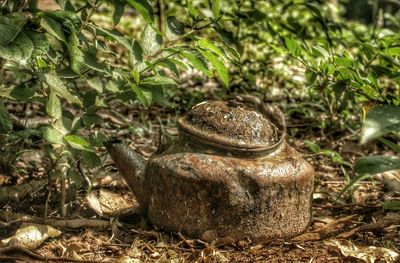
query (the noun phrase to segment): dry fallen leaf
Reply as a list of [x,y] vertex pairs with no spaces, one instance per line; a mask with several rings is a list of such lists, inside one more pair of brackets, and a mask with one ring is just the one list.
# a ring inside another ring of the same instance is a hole
[[93,191],[86,197],[87,205],[95,211],[99,215],[108,217],[118,216],[135,213],[140,213],[141,208],[138,202],[134,198],[128,199],[120,195],[120,194],[105,190],[101,189],[99,192]]
[[362,260],[367,263],[373,263],[379,260],[383,260],[389,263],[394,262],[399,258],[399,254],[389,249],[381,247],[367,246],[357,246],[347,240],[339,240],[333,239],[329,240],[323,242],[327,245],[332,246],[339,248],[342,254],[347,257],[354,257]]
[[1,240],[2,243],[5,247],[11,240],[17,244],[29,249],[33,249],[38,247],[41,244],[48,238],[58,237],[62,232],[50,226],[46,225],[36,224],[30,223],[28,224],[23,224],[16,232],[14,236]]

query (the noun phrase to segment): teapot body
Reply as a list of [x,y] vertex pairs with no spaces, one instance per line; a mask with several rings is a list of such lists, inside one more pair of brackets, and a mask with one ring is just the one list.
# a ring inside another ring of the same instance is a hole
[[180,232],[191,237],[209,239],[210,234],[214,238],[223,238],[230,241],[249,239],[255,242],[260,242],[280,238],[287,238],[299,234],[305,230],[311,219],[311,215],[313,184],[313,168],[291,147],[284,141],[274,151],[267,154],[255,156],[240,156],[192,143],[182,137],[163,153],[152,157],[147,163],[145,175],[145,183],[150,187],[147,212],[150,221],[155,225],[169,231]]

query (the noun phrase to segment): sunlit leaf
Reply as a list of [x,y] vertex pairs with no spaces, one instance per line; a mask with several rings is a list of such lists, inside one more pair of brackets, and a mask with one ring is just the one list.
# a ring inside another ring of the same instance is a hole
[[77,36],[75,31],[71,32],[69,37],[68,39],[68,43],[67,45],[70,58],[70,61],[72,70],[79,74],[83,65],[85,64],[84,57],[84,55],[79,45],[79,40]]
[[83,138],[76,135],[66,135],[65,137],[64,135],[64,140],[67,141],[70,146],[74,148],[79,150],[93,152],[94,150],[90,143],[88,142],[84,139]]
[[136,95],[138,99],[145,108],[149,107],[152,102],[152,96],[151,92],[144,90],[139,87],[135,84],[131,83],[133,84],[130,85],[132,90]]
[[48,126],[49,127],[45,127],[43,131],[43,138],[47,141],[52,144],[63,144],[62,135],[63,134],[52,127]]
[[135,9],[139,12],[148,24],[153,24],[154,22],[154,18],[153,11],[151,6],[148,2],[147,0],[127,0],[128,3]]
[[208,50],[212,52],[216,55],[220,57],[224,57],[224,55],[220,49],[211,41],[207,39],[201,38],[201,39],[197,41],[198,45],[202,48],[206,50]]
[[207,68],[207,64],[195,54],[184,51],[181,51],[182,56],[184,56],[195,68],[199,70],[205,74],[209,77],[212,77],[212,72]]
[[81,101],[68,90],[67,86],[64,81],[61,80],[54,71],[51,71],[47,73],[43,73],[39,74],[40,79],[49,85],[51,89],[61,97],[65,99],[70,103],[75,103],[81,105],[82,105]]
[[330,56],[328,51],[323,47],[321,46],[316,45],[311,48],[319,54],[322,55],[325,59],[328,58],[330,57],[328,56]]
[[31,56],[33,51],[34,51],[34,45],[32,41],[28,36],[27,34],[22,31],[11,41],[11,42],[6,45],[0,45],[0,58],[2,58],[13,61],[23,64],[26,64],[28,60]]
[[98,77],[94,77],[87,80],[89,86],[94,89],[100,94],[103,92],[103,87],[101,79]]
[[387,51],[390,56],[400,56],[400,47],[391,47],[390,49],[389,47]]
[[362,175],[369,174],[371,175],[384,172],[393,170],[400,169],[400,158],[398,157],[394,157],[379,155],[375,156],[369,156],[360,158],[356,161],[354,169],[357,174]]
[[206,60],[210,62],[213,67],[217,72],[218,75],[221,79],[225,87],[228,87],[229,85],[229,73],[227,68],[222,61],[218,58],[212,53],[206,50],[203,50],[199,48],[198,50],[206,59]]
[[195,19],[197,19],[198,15],[199,15],[197,10],[196,9],[193,5],[193,4],[192,0],[188,0],[186,1],[189,12],[191,16]]
[[56,119],[61,119],[62,115],[61,104],[55,92],[51,91],[47,102],[46,105],[46,111],[49,116],[50,117]]
[[66,42],[66,38],[61,24],[50,17],[45,16],[41,18],[40,23],[40,24],[47,32],[48,33],[56,38],[61,41]]
[[286,37],[285,40],[285,44],[286,48],[290,51],[291,54],[295,56],[299,56],[301,53],[301,48],[297,41],[292,37]]
[[334,57],[334,63],[339,66],[348,67],[352,67],[353,65],[353,61],[351,59],[339,57]]
[[211,0],[212,9],[214,14],[214,18],[219,18],[220,16],[220,0]]
[[162,38],[160,34],[154,30],[151,26],[147,25],[146,26],[141,36],[142,38],[142,43],[141,47],[143,48],[144,54],[148,55],[153,53],[157,51],[161,48],[162,42]]
[[361,136],[361,143],[363,144],[369,141],[391,132],[400,132],[400,106],[386,105],[380,105],[372,108],[366,115],[366,119],[362,129]]
[[7,45],[13,41],[19,34],[23,27],[26,22],[26,18],[20,13],[14,13],[6,15],[1,15],[0,18],[0,45]]
[[144,79],[139,83],[142,85],[177,85],[177,83],[172,79],[171,78],[158,75],[150,77]]

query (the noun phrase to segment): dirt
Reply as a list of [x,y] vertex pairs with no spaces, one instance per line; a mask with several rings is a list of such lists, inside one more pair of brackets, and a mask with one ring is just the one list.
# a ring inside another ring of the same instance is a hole
[[[91,220],[95,219],[110,223],[109,228],[94,227],[97,225],[60,228],[62,235],[48,239],[37,248],[30,250],[38,254],[28,255],[27,251],[17,250],[11,253],[0,254],[0,262],[41,262],[52,257],[54,262],[68,261],[85,262],[83,260],[121,262],[365,262],[354,256],[343,256],[341,248],[327,243],[336,240],[347,240],[360,248],[369,246],[384,247],[398,253],[400,241],[398,211],[390,211],[382,208],[382,199],[388,191],[383,183],[375,181],[367,181],[353,188],[351,192],[336,200],[339,193],[347,183],[344,178],[342,168],[327,155],[310,153],[304,140],[318,141],[320,146],[338,150],[346,160],[353,162],[356,157],[371,151],[383,151],[379,148],[362,148],[352,147],[352,151],[341,151],[344,145],[358,145],[355,137],[348,134],[340,134],[339,139],[328,142],[312,131],[310,126],[301,128],[304,135],[300,138],[289,137],[289,143],[301,152],[304,158],[311,162],[316,171],[315,190],[313,197],[313,220],[305,233],[293,239],[276,241],[266,244],[252,244],[246,239],[233,244],[209,244],[197,239],[190,239],[179,234],[159,231],[144,218],[138,215],[114,217],[100,216],[88,208],[84,200],[85,191],[70,189],[68,196],[68,220],[76,219]],[[141,109],[127,109],[118,104],[114,109],[127,118],[123,120],[109,112],[102,112],[107,118],[100,128],[106,133],[131,142],[131,146],[137,150],[147,158],[157,149],[158,137],[158,122],[155,116],[162,117],[165,135],[176,134],[175,125],[167,119],[176,119],[175,112],[167,112],[157,107],[150,108],[144,120],[138,122]],[[10,185],[22,185],[35,179],[46,178],[50,163],[44,155],[44,145],[32,143],[35,153],[40,153],[40,158],[27,154],[18,159],[18,165],[0,173],[1,190]],[[52,218],[59,218],[58,207],[58,184],[56,183],[50,188],[43,186],[20,200],[9,201],[1,205],[0,213],[7,211],[43,217],[44,204],[51,188],[48,216]],[[102,188],[133,198],[124,182],[108,158],[100,169],[85,170],[86,174],[95,181],[94,190]],[[11,236],[25,219],[9,221],[0,217],[0,239]],[[384,252],[377,251],[376,262],[388,262],[384,257]],[[117,121],[130,124],[117,131]]]

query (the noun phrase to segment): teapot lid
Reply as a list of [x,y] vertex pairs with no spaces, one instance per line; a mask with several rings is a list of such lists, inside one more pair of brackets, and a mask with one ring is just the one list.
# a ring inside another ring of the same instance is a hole
[[284,131],[279,131],[276,125],[269,120],[266,116],[255,109],[251,108],[240,102],[236,101],[207,101],[195,105],[185,116],[178,119],[179,132],[187,134],[203,143],[228,150],[238,151],[263,152],[276,148],[284,140]]

